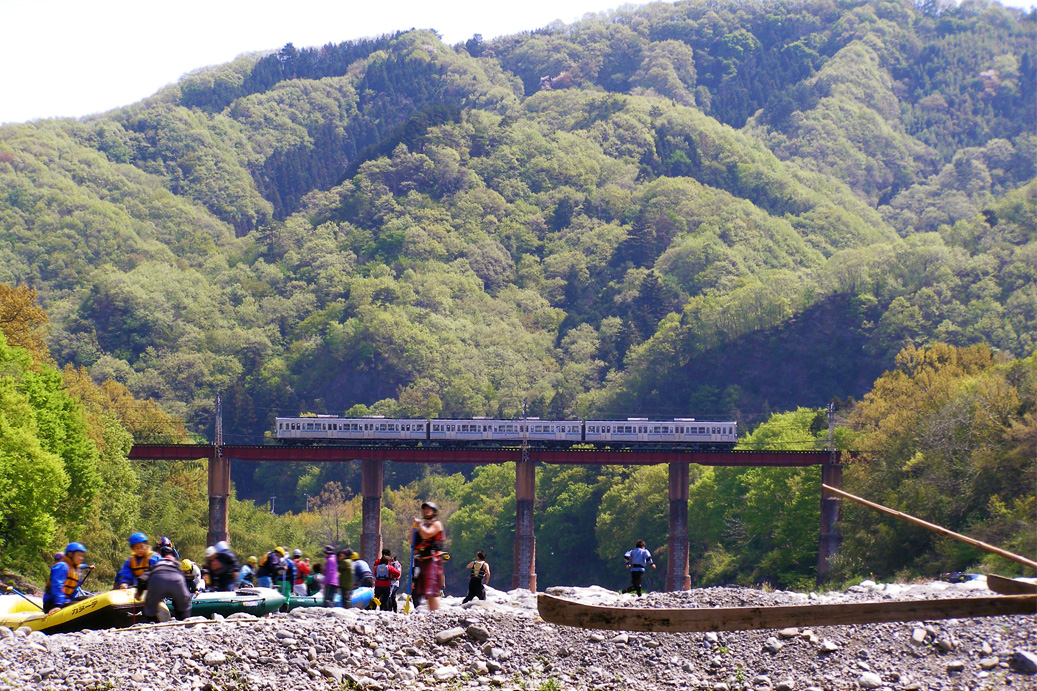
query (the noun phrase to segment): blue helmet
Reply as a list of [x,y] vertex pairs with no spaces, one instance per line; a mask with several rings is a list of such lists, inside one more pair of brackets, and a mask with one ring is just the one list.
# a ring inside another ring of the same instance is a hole
[[67,556],[70,552],[75,552],[77,551],[86,553],[87,549],[82,543],[76,542],[72,542],[67,545],[64,551]]
[[142,532],[135,532],[129,536],[128,541],[130,546],[132,547],[137,544],[149,542],[147,536]]

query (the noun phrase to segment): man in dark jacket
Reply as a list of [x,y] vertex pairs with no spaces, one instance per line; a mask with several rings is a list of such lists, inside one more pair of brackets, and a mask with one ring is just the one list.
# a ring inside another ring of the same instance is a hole
[[211,549],[206,550],[206,558],[209,577],[209,590],[218,591],[232,591],[236,590],[239,574],[240,566],[236,556],[230,549],[226,542],[221,541]]
[[136,595],[137,599],[146,594],[143,614],[146,621],[155,622],[159,620],[159,605],[170,597],[174,604],[174,613],[177,619],[182,620],[191,615],[191,596],[188,592],[185,579],[171,547],[160,546],[160,559],[149,567],[147,571],[138,579]]

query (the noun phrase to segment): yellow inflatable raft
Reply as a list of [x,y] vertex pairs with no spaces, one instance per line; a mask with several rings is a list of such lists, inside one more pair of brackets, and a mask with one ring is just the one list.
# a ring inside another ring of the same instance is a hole
[[[75,602],[50,615],[45,614],[42,610],[42,600],[30,596],[29,600],[19,595],[0,595],[0,625],[15,629],[23,626],[49,634],[73,632],[88,629],[124,628],[143,621],[144,600],[135,600],[133,589],[120,589],[98,594]],[[163,603],[159,610],[159,619],[164,621],[170,619],[168,610]]]

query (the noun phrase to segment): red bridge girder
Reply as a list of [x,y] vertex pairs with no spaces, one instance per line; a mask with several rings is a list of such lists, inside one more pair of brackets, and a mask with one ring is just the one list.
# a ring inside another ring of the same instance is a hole
[[[403,463],[459,463],[486,464],[521,461],[522,453],[520,448],[380,447],[352,447],[330,446],[296,447],[266,445],[246,446],[225,445],[221,449],[222,458],[250,462],[346,462],[376,460]],[[828,451],[768,451],[750,450],[728,451],[668,451],[601,449],[562,450],[529,448],[528,459],[533,462],[575,465],[649,465],[667,463],[690,463],[713,466],[747,466],[801,467],[829,463]],[[212,459],[216,457],[216,447],[211,445],[133,445],[129,457],[135,460],[175,460]]]

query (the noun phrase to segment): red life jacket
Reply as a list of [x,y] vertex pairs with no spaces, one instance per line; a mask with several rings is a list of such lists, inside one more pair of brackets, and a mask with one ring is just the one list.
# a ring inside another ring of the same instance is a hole
[[416,555],[416,559],[422,561],[427,561],[433,558],[434,553],[441,551],[445,540],[445,536],[442,530],[429,538],[420,538],[420,532],[416,532],[417,542],[415,546]]

